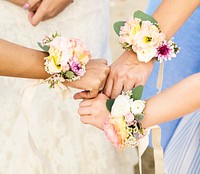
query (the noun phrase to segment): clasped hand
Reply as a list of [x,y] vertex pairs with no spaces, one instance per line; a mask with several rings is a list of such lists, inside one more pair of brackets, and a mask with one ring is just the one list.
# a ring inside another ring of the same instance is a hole
[[103,124],[105,117],[107,117],[109,113],[107,109],[106,108],[106,100],[109,98],[115,98],[119,95],[120,95],[122,90],[129,90],[133,88],[134,86],[143,85],[145,84],[152,70],[154,65],[154,61],[153,60],[147,63],[145,63],[139,62],[137,58],[135,53],[129,51],[125,51],[110,67],[110,72],[107,78],[106,83],[104,87],[103,93],[98,94],[96,98],[88,99],[84,100],[80,102],[78,112],[81,117],[80,118],[81,121],[86,124],[90,124],[98,128],[103,129]]
[[29,9],[29,13],[28,18],[31,24],[34,26],[38,25],[40,22],[51,18],[56,16],[66,8],[69,4],[73,2],[73,0],[37,0],[28,0],[24,6],[25,9],[26,7],[28,11]]
[[26,10],[28,10],[28,18],[31,24],[34,26],[38,25],[40,22],[51,18],[56,16],[61,12],[74,1],[72,0],[26,0],[8,0],[11,2],[17,5],[22,6]]

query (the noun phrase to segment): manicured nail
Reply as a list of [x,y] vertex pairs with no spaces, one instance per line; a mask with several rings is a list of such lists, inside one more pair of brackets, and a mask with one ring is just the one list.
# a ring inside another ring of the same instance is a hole
[[30,8],[30,4],[29,3],[25,3],[23,7],[23,9],[28,10]]

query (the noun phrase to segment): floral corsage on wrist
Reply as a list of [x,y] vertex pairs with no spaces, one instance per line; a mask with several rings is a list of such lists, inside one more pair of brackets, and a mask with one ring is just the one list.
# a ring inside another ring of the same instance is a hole
[[153,17],[146,14],[141,11],[136,11],[133,16],[133,18],[125,22],[126,21],[121,21],[117,22],[114,24],[114,28],[115,32],[119,35],[120,41],[120,43],[125,50],[129,50],[134,51],[137,55],[139,61],[147,63],[148,62],[152,59],[154,58],[158,61],[160,62],[168,60],[171,60],[172,57],[176,57],[176,55],[179,51],[179,49],[177,45],[171,40],[167,42],[166,39],[166,34],[162,33],[157,22]]
[[122,149],[126,147],[133,147],[138,146],[139,139],[146,135],[146,133],[145,129],[143,129],[141,122],[142,121],[144,117],[144,113],[143,113],[145,106],[146,102],[143,100],[141,100],[143,88],[143,86],[137,86],[137,87],[129,91],[125,91],[114,100],[115,99],[108,99],[106,103],[107,108],[110,112],[110,115],[105,120],[103,127],[105,134],[110,142],[116,147]]
[[44,66],[47,73],[51,75],[48,79],[44,80],[49,83],[51,88],[53,87],[60,82],[64,82],[65,80],[70,82],[73,81],[80,79],[85,74],[86,70],[86,66],[88,62],[91,58],[92,57],[90,53],[86,48],[82,41],[78,39],[74,38],[67,38],[63,37],[59,34],[56,31],[56,33],[49,36],[47,36],[43,39],[41,43],[39,42],[38,44],[44,51],[49,53],[49,56],[44,58],[45,60]]

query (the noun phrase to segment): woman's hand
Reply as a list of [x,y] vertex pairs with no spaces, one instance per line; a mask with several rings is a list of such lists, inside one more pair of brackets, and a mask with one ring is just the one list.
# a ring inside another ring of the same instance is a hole
[[94,60],[90,60],[86,66],[86,72],[84,76],[79,80],[72,82],[65,82],[66,85],[71,87],[80,89],[85,90],[75,94],[74,97],[76,99],[84,99],[93,98],[97,96],[99,92],[104,86],[107,76],[109,72],[109,68],[107,65],[107,61],[103,59],[92,59]]
[[86,124],[90,124],[100,129],[103,129],[103,124],[105,119],[109,114],[109,112],[106,107],[106,101],[108,98],[107,96],[103,94],[99,94],[96,98],[87,100],[82,100],[84,101],[80,102],[78,112],[79,113],[81,117],[80,118],[81,121]]
[[38,25],[40,22],[51,18],[56,16],[66,8],[69,4],[73,2],[73,0],[28,0],[24,5],[23,7],[27,10],[29,10],[29,13],[28,18],[31,24],[34,26]]
[[104,90],[104,92],[108,97],[115,98],[119,95],[120,95],[122,90],[130,90],[134,87],[140,85],[144,85],[146,82],[153,68],[154,64],[154,60],[151,60],[151,61],[147,63],[143,63],[138,60],[135,53],[134,53],[130,51],[125,51],[110,67],[110,73],[107,79],[106,84]]

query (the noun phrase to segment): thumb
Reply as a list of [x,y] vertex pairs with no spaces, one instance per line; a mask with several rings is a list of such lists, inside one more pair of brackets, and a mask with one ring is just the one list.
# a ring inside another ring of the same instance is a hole
[[35,26],[39,24],[43,19],[46,14],[46,8],[47,10],[46,5],[45,3],[41,3],[38,7],[36,11],[35,10],[34,14],[29,20],[33,26]]
[[89,124],[94,126],[102,130],[103,130],[103,122],[100,122],[91,116],[81,116],[80,118],[81,122],[85,124]]
[[98,95],[98,91],[96,90],[92,90],[94,91],[83,91],[79,92],[74,95],[74,99],[90,99],[96,97]]

